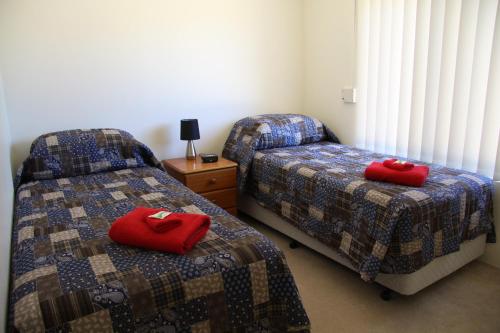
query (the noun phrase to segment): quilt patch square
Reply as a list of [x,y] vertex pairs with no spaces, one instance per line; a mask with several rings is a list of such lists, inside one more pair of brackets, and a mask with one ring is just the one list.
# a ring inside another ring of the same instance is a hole
[[268,281],[266,265],[265,261],[253,262],[255,263],[250,264],[250,269],[252,289],[253,303],[254,305],[258,305],[269,301]]
[[70,239],[66,239],[58,241],[52,242],[52,247],[55,253],[59,253],[72,252],[81,248],[81,243],[79,238],[72,238]]
[[41,311],[40,311],[38,295],[36,292],[27,295],[19,300],[16,304],[14,310],[16,315],[14,323],[19,330],[33,332],[45,332],[44,323]]
[[86,217],[87,215],[84,208],[80,206],[81,207],[74,207],[69,209],[70,214],[73,219],[76,219]]
[[111,273],[116,271],[116,269],[112,262],[110,258],[107,254],[101,254],[93,256],[92,256],[88,258],[89,261],[93,271],[96,275],[102,275],[107,273]]
[[228,308],[225,297],[224,292],[220,292],[207,296],[207,301],[208,315],[210,323],[210,332],[223,332],[229,330],[229,319]]
[[50,239],[52,243],[78,238],[80,237],[79,233],[77,229],[69,229],[71,230],[66,230],[49,234]]
[[60,191],[56,191],[58,192],[54,192],[46,193],[42,194],[43,200],[46,201],[61,199],[64,199],[64,192]]
[[70,322],[72,332],[77,333],[100,332],[112,332],[113,330],[112,322],[110,314],[108,310],[102,310],[83,317],[82,317]]
[[160,309],[171,307],[180,302],[184,300],[184,292],[181,278],[176,272],[172,272],[149,280],[151,287],[156,306]]
[[185,295],[187,301],[223,291],[224,289],[223,281],[221,273],[214,273],[197,278],[186,281],[183,284]]
[[32,226],[26,226],[28,227],[23,227],[18,233],[18,243],[20,243],[25,240],[30,239],[34,237],[34,227]]
[[388,195],[378,191],[374,190],[369,190],[366,194],[366,199],[380,206],[387,207],[389,203],[392,198]]
[[157,178],[151,177],[147,177],[143,179],[145,183],[152,187],[154,187],[160,185],[160,183],[155,179]]
[[57,269],[55,265],[48,265],[50,266],[45,266],[34,269],[23,274],[16,279],[15,279],[14,283],[14,287],[17,288],[23,284],[34,280],[40,277],[56,273]]
[[60,285],[57,273],[46,275],[40,277],[36,279],[36,286],[38,293],[38,297],[40,301],[43,301],[55,297],[61,296],[63,292]]
[[66,293],[60,296],[54,297],[53,299],[45,300],[40,302],[40,307],[46,329],[57,327],[66,322],[70,322],[78,318],[86,316],[94,312],[95,310],[93,306],[88,292],[84,290],[80,290],[72,292]]
[[98,282],[90,264],[88,259],[81,259],[65,262],[59,262],[57,265],[57,270],[61,287],[63,288],[64,292],[69,292],[75,290],[84,289],[89,288],[99,283]]

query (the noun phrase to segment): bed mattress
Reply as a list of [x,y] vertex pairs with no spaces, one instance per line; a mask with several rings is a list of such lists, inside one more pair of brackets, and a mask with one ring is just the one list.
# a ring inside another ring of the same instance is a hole
[[363,175],[365,167],[374,160],[384,160],[388,156],[335,143],[323,141],[316,143],[254,151],[245,188],[260,204],[284,218],[299,229],[333,249],[338,250],[361,275],[364,280],[374,280],[379,272],[394,274],[406,274],[414,272],[438,257],[458,251],[462,242],[486,234],[490,242],[496,241],[493,226],[492,203],[493,185],[491,179],[476,174],[430,164],[430,175],[423,187],[417,188],[365,180]]
[[[172,332],[283,331],[309,331],[309,323],[294,281],[282,253],[272,242],[253,229],[187,188],[160,169],[146,166],[80,176],[26,182],[17,189],[12,244],[12,269],[9,314],[9,330],[24,332],[60,331],[65,332],[148,332],[153,331]],[[107,233],[112,222],[137,206],[163,207],[176,212],[187,212],[209,214],[212,220],[210,231],[193,250],[184,256],[145,250],[117,244],[110,240]]]

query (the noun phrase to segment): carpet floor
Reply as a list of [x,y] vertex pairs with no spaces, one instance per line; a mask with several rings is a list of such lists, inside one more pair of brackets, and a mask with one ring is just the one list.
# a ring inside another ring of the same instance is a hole
[[239,218],[250,224],[273,241],[283,250],[300,292],[306,310],[312,324],[312,333],[355,332],[473,332],[500,332],[500,269],[477,261],[471,263],[413,296],[394,295],[393,299],[387,303],[379,297],[382,287],[376,284],[369,284],[362,281],[358,274],[340,265],[320,254],[303,246],[296,249],[289,249],[290,238],[244,215]]

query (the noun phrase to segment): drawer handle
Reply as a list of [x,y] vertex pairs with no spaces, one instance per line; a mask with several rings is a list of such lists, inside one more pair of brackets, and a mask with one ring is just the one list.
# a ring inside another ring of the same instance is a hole
[[211,202],[215,204],[217,201],[216,199],[212,199]]
[[211,178],[213,179],[210,179],[209,183],[211,184],[215,184],[217,181],[217,179],[215,178]]

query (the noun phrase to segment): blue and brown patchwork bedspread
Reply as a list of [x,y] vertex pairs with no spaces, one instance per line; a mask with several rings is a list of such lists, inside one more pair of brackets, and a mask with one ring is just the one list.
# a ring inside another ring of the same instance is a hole
[[240,190],[244,189],[255,152],[259,150],[272,148],[294,146],[322,141],[329,141],[338,143],[339,141],[332,131],[317,119],[299,114],[267,114],[244,118],[235,123],[226,141],[222,155],[226,158],[238,163],[238,185]]
[[[252,194],[260,203],[286,219],[296,227],[334,249],[349,259],[364,280],[373,280],[379,272],[390,273],[410,273],[416,271],[436,257],[458,251],[462,241],[473,239],[482,234],[488,234],[488,241],[495,242],[492,199],[493,187],[491,179],[472,173],[430,164],[430,176],[422,188],[410,187],[365,180],[364,173],[366,166],[375,160],[382,161],[389,156],[317,139],[313,143],[305,144],[269,146],[263,149],[241,149],[240,154],[251,154],[251,162],[245,163],[245,175],[239,179],[246,178],[245,190]],[[241,135],[235,137],[234,132],[251,132],[253,127],[240,128],[251,121],[236,123],[229,140],[241,141],[240,145],[247,145]],[[279,115],[279,121],[273,123],[273,116],[266,115],[266,120],[279,128],[283,115]],[[237,145],[231,142],[227,151]],[[259,142],[259,133],[254,140]],[[293,131],[287,136],[294,137]],[[243,160],[248,160],[250,156],[245,156]],[[252,146],[251,139],[246,140]]]
[[[93,130],[89,137],[97,135],[104,138],[90,156],[76,147],[55,147],[71,140],[68,136],[88,136],[89,132],[79,133],[59,133],[38,139],[39,148],[36,165],[31,165],[28,174],[24,170],[32,163],[29,159],[19,174],[22,184],[17,188],[12,243],[11,289],[9,307],[9,330],[16,332],[216,332],[260,332],[309,331],[309,322],[292,276],[282,253],[273,243],[256,231],[189,189],[157,167],[158,163],[150,151],[137,148],[116,151],[112,154],[128,160],[137,152],[136,160],[142,167],[120,169],[115,162],[108,164],[112,170],[68,177],[49,177],[50,172],[46,170],[42,180],[31,179],[48,167],[43,162],[47,154],[58,153],[51,161],[60,160],[59,154],[84,155],[90,162],[99,164],[100,159],[110,157],[99,148],[112,146],[119,148],[123,145],[117,142],[130,144],[129,139],[116,132],[108,130]],[[185,256],[144,250],[117,244],[110,240],[107,233],[112,221],[138,206],[161,207],[178,212],[192,212],[208,214],[213,219],[210,231],[194,249]],[[62,171],[74,172],[68,161]],[[46,150],[47,142],[53,151]],[[36,155],[36,148],[32,149],[32,155]]]

